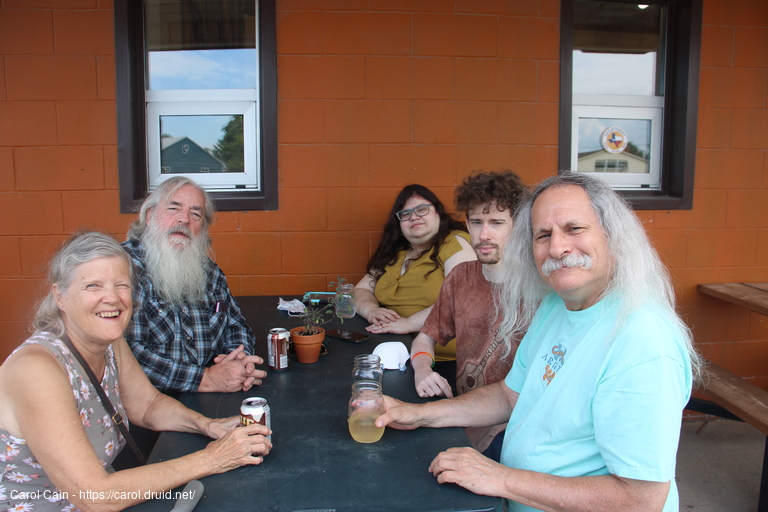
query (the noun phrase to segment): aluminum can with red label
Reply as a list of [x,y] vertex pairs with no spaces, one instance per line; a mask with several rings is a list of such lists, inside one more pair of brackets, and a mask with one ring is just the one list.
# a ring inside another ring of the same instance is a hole
[[[259,397],[250,397],[242,401],[240,411],[240,421],[241,425],[246,426],[257,423],[265,426],[271,430],[271,415],[270,408],[266,399]],[[271,434],[267,438],[271,440]]]
[[288,347],[290,336],[289,330],[282,328],[273,328],[269,330],[267,342],[268,346],[268,364],[270,369],[278,371],[288,369]]

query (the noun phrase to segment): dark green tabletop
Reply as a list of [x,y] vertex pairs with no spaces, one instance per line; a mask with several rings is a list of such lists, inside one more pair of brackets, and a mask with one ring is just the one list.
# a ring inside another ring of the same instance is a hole
[[[258,396],[266,398],[271,408],[273,449],[261,465],[244,467],[222,474],[202,478],[206,492],[194,511],[330,511],[381,512],[478,511],[494,510],[501,499],[476,495],[453,484],[440,485],[428,471],[429,464],[438,453],[450,447],[470,445],[462,428],[402,430],[387,429],[379,443],[360,444],[351,439],[347,427],[347,406],[351,389],[351,373],[355,354],[370,353],[380,342],[401,340],[410,348],[411,337],[407,335],[378,335],[360,344],[328,339],[328,352],[316,363],[304,365],[291,356],[288,370],[269,373],[264,383],[248,392],[183,394],[180,399],[187,406],[211,417],[224,417],[238,414],[243,398]],[[266,359],[266,338],[269,329],[275,327],[291,328],[300,325],[300,321],[277,309],[278,297],[251,296],[236,298],[257,338],[257,353]],[[178,433],[162,433],[149,462],[168,460],[203,448],[210,440],[204,436]],[[422,402],[414,390],[412,370],[408,364],[406,371],[386,370],[383,380],[384,393],[409,402]],[[140,511],[167,511],[174,507],[174,500],[155,500],[130,509]],[[366,321],[358,316],[343,323],[344,328],[365,334]],[[325,328],[343,327],[337,319]]]

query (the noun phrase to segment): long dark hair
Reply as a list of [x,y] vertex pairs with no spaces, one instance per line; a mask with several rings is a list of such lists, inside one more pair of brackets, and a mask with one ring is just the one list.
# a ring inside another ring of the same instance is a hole
[[432,191],[420,184],[412,184],[405,187],[398,195],[389,213],[379,245],[367,266],[367,273],[377,280],[383,274],[386,267],[396,262],[399,251],[411,248],[409,242],[402,234],[396,213],[403,209],[407,200],[414,196],[420,196],[432,204],[439,215],[440,221],[439,230],[432,239],[428,248],[420,254],[417,258],[426,252],[432,250],[430,257],[435,267],[425,274],[425,278],[430,273],[440,268],[438,257],[440,248],[451,231],[456,230],[466,231],[465,225],[451,217],[446,211],[442,203]]

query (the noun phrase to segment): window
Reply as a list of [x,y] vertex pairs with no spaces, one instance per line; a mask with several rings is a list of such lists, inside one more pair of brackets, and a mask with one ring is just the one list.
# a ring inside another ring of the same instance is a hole
[[561,91],[560,168],[595,174],[626,196],[637,209],[688,209],[692,208],[701,23],[701,0],[655,0],[645,4],[631,3],[624,0],[561,0]]
[[[594,165],[594,172],[629,172],[629,164],[628,160],[595,160]],[[587,172],[586,170],[581,172]]]
[[118,120],[118,161],[120,180],[121,212],[134,212],[147,193],[171,175],[185,174],[209,190],[219,210],[277,209],[276,75],[275,44],[275,1],[269,0],[115,0],[115,17]]

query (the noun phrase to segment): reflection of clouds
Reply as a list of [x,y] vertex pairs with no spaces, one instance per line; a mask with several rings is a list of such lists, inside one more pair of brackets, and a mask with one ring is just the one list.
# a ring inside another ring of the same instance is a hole
[[579,120],[579,152],[590,151],[601,149],[601,144],[600,137],[604,129],[608,127],[604,120],[600,119],[588,118]]
[[653,95],[653,89],[655,70],[655,52],[637,55],[632,54],[585,53],[577,50],[573,54],[573,93],[648,95]]
[[196,89],[243,89],[256,87],[256,57],[254,48],[244,50],[215,50],[181,51],[149,52],[150,88],[155,90]]

